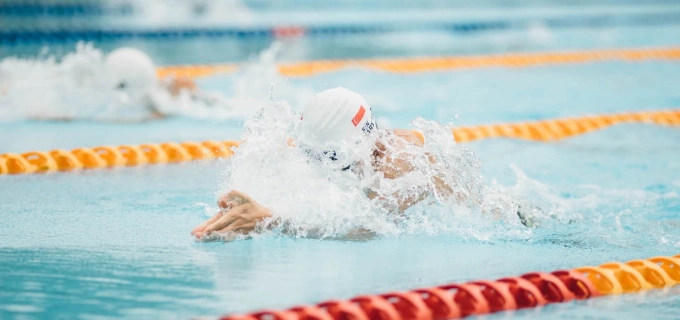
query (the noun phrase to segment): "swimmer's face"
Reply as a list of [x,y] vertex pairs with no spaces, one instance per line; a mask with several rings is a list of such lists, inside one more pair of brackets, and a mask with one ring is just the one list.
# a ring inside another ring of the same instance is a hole
[[372,136],[367,135],[363,136],[357,136],[356,140],[350,143],[342,142],[333,143],[329,142],[323,145],[308,145],[301,142],[300,146],[310,162],[322,164],[337,170],[345,171],[359,169],[362,163],[373,163],[376,158],[380,157],[382,153],[376,143],[377,131],[376,134]]
[[147,96],[149,87],[136,87],[132,85],[128,82],[123,80],[114,81],[113,85],[113,90],[118,101],[123,104],[130,105],[136,105],[143,104]]
[[338,161],[338,156],[336,151],[328,149],[320,148],[316,148],[306,147],[302,149],[305,154],[310,161],[317,162],[322,162],[329,161],[334,162]]
[[143,95],[149,92],[157,83],[155,77],[146,77],[138,75],[133,75],[120,72],[111,72],[111,86],[115,93],[119,95],[126,95],[131,98]]
[[310,149],[304,149],[304,151],[307,155],[310,162],[323,163],[325,162],[330,164],[333,169],[337,170],[346,171],[357,165],[358,161],[354,161],[349,164],[345,165],[335,165],[339,161],[338,157],[337,152],[332,150]]
[[157,83],[155,68],[152,60],[144,53],[138,50],[130,48],[123,48],[115,51],[108,55],[106,61],[106,66],[111,83],[111,87],[117,96],[119,101],[125,104],[133,104],[140,103],[148,93]]

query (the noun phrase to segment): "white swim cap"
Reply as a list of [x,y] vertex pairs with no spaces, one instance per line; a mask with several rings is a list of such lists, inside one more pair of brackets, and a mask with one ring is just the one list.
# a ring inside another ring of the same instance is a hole
[[323,91],[315,95],[308,104],[302,114],[303,124],[312,138],[317,144],[321,144],[345,142],[350,142],[359,138],[362,134],[366,134],[376,129],[376,124],[374,120],[370,106],[361,95],[341,87]]
[[108,73],[113,82],[112,85],[118,90],[129,92],[141,92],[145,91],[157,83],[156,71],[153,61],[148,55],[141,51],[133,48],[119,48],[110,53],[107,57],[105,62]]

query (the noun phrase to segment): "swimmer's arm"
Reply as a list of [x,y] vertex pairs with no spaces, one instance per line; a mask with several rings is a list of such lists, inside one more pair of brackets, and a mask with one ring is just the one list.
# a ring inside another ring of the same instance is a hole
[[359,228],[338,236],[328,236],[319,228],[309,228],[305,230],[295,229],[281,220],[272,220],[265,224],[260,223],[273,216],[269,209],[261,205],[248,196],[238,191],[233,190],[219,198],[218,206],[222,209],[211,218],[192,230],[191,234],[198,240],[203,241],[221,240],[224,241],[233,240],[239,238],[246,238],[260,227],[267,229],[275,228],[280,226],[284,233],[293,236],[297,236],[302,230],[306,238],[321,239],[349,240],[356,241],[368,240],[374,238],[376,234],[370,230],[363,228]]
[[[420,191],[414,191],[407,194],[399,193],[392,194],[390,198],[394,201],[396,199],[397,205],[389,210],[402,213],[414,205],[422,201],[430,196],[431,190],[422,190]],[[417,169],[408,159],[392,158],[388,158],[384,165],[380,169],[383,173],[386,179],[394,179]],[[392,132],[397,136],[401,138],[403,142],[411,144],[420,147],[424,145],[423,135],[410,130],[396,129]],[[432,184],[438,195],[446,197],[450,196],[454,193],[452,188],[441,178],[436,175],[432,177]],[[390,200],[374,191],[370,191],[368,195],[369,199],[377,199],[388,204]],[[382,158],[386,157],[384,146],[378,144],[376,156]],[[428,154],[428,158],[431,163],[435,163],[436,159]],[[399,147],[397,143],[396,147]]]
[[[423,147],[424,143],[424,136],[420,132],[408,130],[395,130],[395,134],[399,136],[409,142],[419,147]],[[436,175],[432,179],[435,189],[441,197],[442,196],[447,197],[452,195],[454,193],[453,189],[440,177]],[[432,164],[436,163],[436,159],[434,156],[427,154],[429,160]],[[412,205],[424,199],[424,197],[419,200],[413,198]],[[459,194],[456,196],[460,198]]]
[[179,77],[172,78],[166,86],[167,89],[173,97],[179,96],[182,91],[186,91],[193,94],[198,91],[196,84],[191,78],[184,76],[177,76]]
[[[368,198],[372,200],[377,200],[386,204],[387,209],[392,212],[402,213],[411,207],[424,200],[430,196],[431,192],[428,190],[415,191],[405,195],[404,193],[398,192],[392,194],[390,198],[385,197],[372,190],[368,191]],[[453,190],[439,177],[433,177],[434,186],[440,195],[447,197],[453,194]],[[464,197],[457,195],[459,202],[464,201]],[[392,206],[390,202],[396,200],[396,206]]]
[[[380,195],[372,190],[368,192],[368,198],[372,200],[377,201],[384,204],[384,207],[389,211],[395,213],[402,213],[414,205],[427,198],[428,194],[427,192],[422,192],[405,196],[401,193],[394,193],[390,198]],[[396,206],[392,203],[396,198]]]

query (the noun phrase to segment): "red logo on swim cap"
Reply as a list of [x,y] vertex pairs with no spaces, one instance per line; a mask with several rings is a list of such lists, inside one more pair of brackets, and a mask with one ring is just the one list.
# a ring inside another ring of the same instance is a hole
[[355,127],[360,123],[363,118],[365,114],[365,108],[362,106],[360,106],[360,108],[357,113],[352,120],[352,122]]

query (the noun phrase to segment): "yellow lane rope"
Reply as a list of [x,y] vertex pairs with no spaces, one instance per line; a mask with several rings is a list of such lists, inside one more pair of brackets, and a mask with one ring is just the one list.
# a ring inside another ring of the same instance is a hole
[[[16,174],[101,168],[119,166],[132,166],[148,164],[182,162],[187,161],[230,157],[233,153],[232,147],[239,146],[239,141],[205,141],[203,142],[193,142],[111,146],[103,146],[91,148],[80,148],[69,151],[63,150],[54,150],[47,152],[33,151],[20,154],[8,153],[0,155],[0,174]],[[488,125],[455,128],[451,130],[456,141],[462,143],[481,139],[497,137],[524,139],[538,141],[553,141],[582,134],[619,123],[634,122],[676,126],[680,125],[680,109],[675,110],[638,112],[565,119],[547,120],[510,124]]]
[[177,77],[182,77],[195,78],[221,74],[226,74],[234,72],[238,70],[239,66],[235,64],[223,64],[219,65],[201,65],[179,66],[161,67],[157,68],[157,75],[161,78],[165,78],[170,76]]
[[468,142],[476,140],[497,137],[522,139],[538,141],[553,141],[582,134],[620,123],[633,122],[675,126],[680,125],[680,109],[675,110],[636,112],[618,114],[590,116],[585,117],[547,120],[510,124],[485,125],[469,127],[461,127],[452,129],[454,137],[457,142]]
[[[292,77],[309,76],[351,67],[369,69],[395,73],[410,73],[445,70],[478,68],[485,67],[522,67],[581,63],[616,60],[628,61],[659,60],[680,60],[680,48],[648,48],[644,49],[616,49],[566,52],[530,53],[521,53],[475,56],[428,57],[424,58],[369,59],[361,60],[325,60],[278,64],[278,70],[281,75]],[[171,66],[157,68],[158,75],[163,78],[169,76],[183,76],[193,78],[235,72],[240,68],[240,64],[217,64],[215,65]]]

